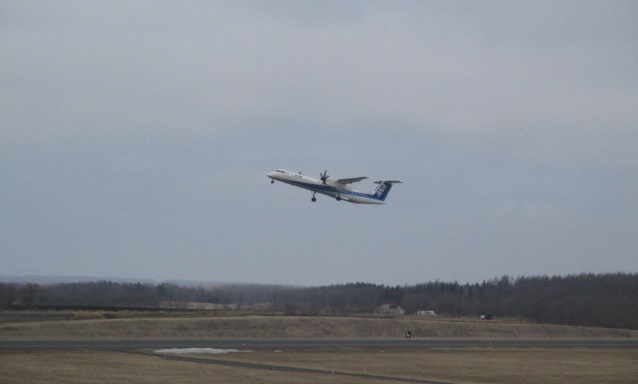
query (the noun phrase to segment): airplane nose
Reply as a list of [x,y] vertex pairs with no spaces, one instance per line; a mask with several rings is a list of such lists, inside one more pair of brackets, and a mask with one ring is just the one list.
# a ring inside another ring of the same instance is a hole
[[268,173],[267,172],[267,177],[268,177],[274,180],[283,180],[285,179],[284,175],[284,171],[280,170],[279,170]]
[[268,177],[273,180],[279,180],[279,174],[276,172],[271,172],[267,174],[267,178]]

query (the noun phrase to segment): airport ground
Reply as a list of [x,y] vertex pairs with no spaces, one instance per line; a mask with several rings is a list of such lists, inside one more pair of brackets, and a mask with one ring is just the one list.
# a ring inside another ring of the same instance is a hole
[[[452,319],[319,317],[252,316],[232,317],[162,314],[151,316],[134,314],[96,313],[65,314],[0,314],[0,382],[5,383],[208,383],[470,383],[635,383],[638,376],[638,331],[626,330],[530,324],[511,320],[483,322],[472,319]],[[242,352],[214,354],[161,355],[154,352],[161,345],[180,347],[231,348]],[[36,347],[18,346],[32,341],[43,341]],[[405,330],[412,330],[413,339],[407,340],[403,338]],[[276,344],[283,340],[293,341],[292,345]],[[320,341],[317,345],[305,344],[308,340]],[[368,346],[361,341],[372,340]],[[263,341],[274,340],[273,345]]]

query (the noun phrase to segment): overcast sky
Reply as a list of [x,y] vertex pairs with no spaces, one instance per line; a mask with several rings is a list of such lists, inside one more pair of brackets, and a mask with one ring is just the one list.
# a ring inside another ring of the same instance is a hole
[[[0,1],[0,275],[70,275],[314,285],[354,282],[400,285],[432,281],[479,282],[504,275],[525,276],[638,271],[638,2],[632,1],[94,1]],[[321,196],[312,204],[310,192],[279,183],[271,185],[265,174],[280,167],[316,177],[325,169],[335,178],[370,176],[355,188],[373,190],[372,180],[390,178],[404,181],[393,189],[384,206],[355,205]]]

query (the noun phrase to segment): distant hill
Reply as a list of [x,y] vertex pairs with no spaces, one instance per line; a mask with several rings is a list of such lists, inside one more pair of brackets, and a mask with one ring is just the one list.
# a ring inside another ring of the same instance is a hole
[[157,281],[150,279],[129,278],[115,277],[105,277],[83,276],[68,276],[46,275],[28,275],[18,276],[0,275],[0,282],[26,284],[26,283],[45,284],[70,283],[89,282],[108,281],[120,283],[142,283],[155,284]]
[[85,276],[40,275],[26,275],[20,276],[0,275],[0,283],[13,283],[24,284],[31,283],[45,285],[63,283],[82,283],[108,281],[118,283],[131,283],[154,284],[160,284],[164,283],[173,284],[184,287],[213,286],[233,284],[245,284],[234,282],[221,282],[190,280],[164,280],[160,281],[152,279],[144,278],[105,277]]

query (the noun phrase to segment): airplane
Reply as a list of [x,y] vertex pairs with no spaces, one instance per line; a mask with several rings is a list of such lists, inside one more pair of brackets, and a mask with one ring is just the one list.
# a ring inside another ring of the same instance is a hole
[[326,170],[320,174],[320,179],[316,179],[297,173],[282,169],[278,169],[267,174],[273,184],[278,181],[309,190],[312,192],[312,202],[316,201],[315,193],[320,193],[331,197],[339,201],[343,200],[351,203],[366,204],[385,204],[385,200],[393,185],[402,181],[394,180],[383,180],[374,182],[380,185],[371,193],[366,193],[354,190],[351,184],[357,182],[368,179],[368,176],[338,179],[329,177]]

